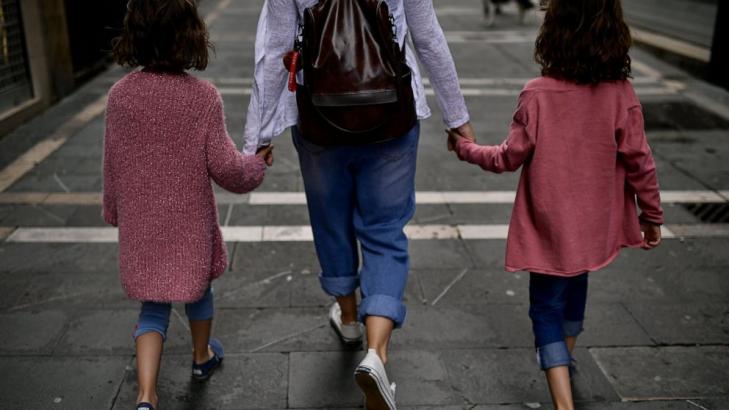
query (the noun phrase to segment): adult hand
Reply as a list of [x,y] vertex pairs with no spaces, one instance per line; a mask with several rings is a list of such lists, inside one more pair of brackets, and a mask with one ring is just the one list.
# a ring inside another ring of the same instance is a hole
[[660,225],[644,222],[641,225],[641,230],[644,236],[644,241],[642,247],[643,249],[648,250],[652,249],[660,245],[662,238],[661,229]]
[[274,156],[273,152],[274,146],[271,144],[265,146],[259,147],[257,151],[256,156],[264,160],[268,167],[272,166],[274,162]]
[[475,134],[472,126],[469,121],[461,126],[447,131],[448,135],[448,151],[455,151],[458,138],[465,138],[475,142],[476,140]]
[[473,127],[472,127],[470,122],[467,122],[459,127],[448,130],[446,130],[446,134],[448,134],[448,151],[455,151],[458,143],[458,138],[464,138],[471,141],[476,142],[476,135],[473,131]]

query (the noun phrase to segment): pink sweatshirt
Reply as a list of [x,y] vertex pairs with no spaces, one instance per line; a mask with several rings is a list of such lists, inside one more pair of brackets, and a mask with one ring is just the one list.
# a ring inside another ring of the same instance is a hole
[[[528,82],[521,94],[507,140],[499,146],[481,146],[464,139],[460,139],[456,149],[460,158],[492,172],[514,171],[523,166],[507,240],[506,267],[508,271],[526,271],[563,276],[572,276],[606,267],[624,247],[638,247],[643,243],[639,220],[656,224],[664,224],[655,163],[646,139],[641,107],[630,82],[608,82],[593,86],[576,84],[543,77]],[[636,198],[642,213],[639,219],[636,208]]]
[[217,209],[210,179],[231,192],[243,193],[253,190],[262,183],[265,171],[264,161],[254,156],[242,156],[226,131],[222,100],[218,92],[212,85],[187,74],[173,75],[138,71],[128,75],[113,86],[109,94],[106,116],[103,215],[106,222],[119,228],[119,269],[123,287],[130,298],[142,301],[169,302],[193,302],[200,299],[212,280],[222,274],[227,264],[227,253],[218,224]]

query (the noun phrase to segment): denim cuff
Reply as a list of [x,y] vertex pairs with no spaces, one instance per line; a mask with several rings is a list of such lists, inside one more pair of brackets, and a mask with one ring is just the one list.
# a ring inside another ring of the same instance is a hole
[[407,309],[401,300],[392,297],[387,295],[371,295],[362,300],[360,305],[358,314],[360,322],[364,323],[367,316],[373,316],[384,317],[393,320],[395,328],[400,328],[404,323]]
[[158,328],[150,327],[146,327],[142,328],[138,326],[137,326],[133,334],[133,339],[136,341],[137,338],[143,335],[150,333],[157,333],[161,335],[163,339],[165,342],[167,338],[166,331]]
[[580,335],[584,330],[583,325],[584,321],[569,321],[565,320],[563,323],[563,332],[566,337],[576,337]]
[[355,275],[353,276],[331,277],[320,275],[319,279],[322,288],[329,296],[340,297],[352,295],[359,286],[359,276]]
[[568,350],[566,343],[562,341],[548,344],[537,348],[537,359],[542,370],[546,370],[557,367],[568,366],[571,364],[571,356]]
[[214,316],[214,299],[212,287],[209,287],[202,298],[196,302],[185,305],[185,310],[188,320],[195,321],[211,320]]

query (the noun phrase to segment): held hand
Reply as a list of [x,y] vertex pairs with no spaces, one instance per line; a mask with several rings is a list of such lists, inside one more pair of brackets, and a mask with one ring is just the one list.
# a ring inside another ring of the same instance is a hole
[[445,130],[448,135],[448,144],[447,142],[448,151],[454,152],[459,138],[464,138],[474,142],[476,141],[474,130],[469,122],[459,127],[449,130]]
[[457,132],[457,134],[464,138],[474,142],[476,142],[476,138],[475,133],[472,126],[470,122],[467,122],[467,123],[453,130],[453,131]]
[[268,167],[272,166],[274,162],[274,156],[273,151],[274,147],[272,144],[264,146],[258,148],[256,155],[260,158],[263,159]]
[[652,224],[653,223],[641,222],[641,231],[643,232],[644,240],[642,248],[646,250],[650,250],[660,245],[662,238],[661,229],[660,225]]
[[456,153],[457,157],[461,160],[465,160],[460,151],[457,149],[459,140],[468,139],[460,134],[457,130],[453,129],[454,130],[445,130],[448,135],[448,140],[447,144],[448,146],[448,150]]

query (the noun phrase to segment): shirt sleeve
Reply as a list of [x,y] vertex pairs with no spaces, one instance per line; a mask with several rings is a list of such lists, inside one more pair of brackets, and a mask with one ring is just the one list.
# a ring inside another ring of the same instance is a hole
[[248,109],[245,131],[245,143],[244,152],[250,154],[254,153],[258,147],[271,141],[281,131],[276,121],[283,115],[286,104],[281,104],[282,99],[289,98],[283,93],[290,93],[286,87],[288,75],[282,61],[286,52],[292,50],[299,23],[298,13],[295,1],[291,0],[266,0],[259,20],[255,45],[255,69],[250,103]]
[[530,101],[528,97],[522,94],[506,140],[501,145],[493,146],[482,146],[464,138],[460,139],[456,147],[457,154],[461,160],[478,165],[485,170],[497,173],[510,172],[516,171],[520,167],[530,158],[536,145],[536,125],[537,119],[535,103]]
[[429,76],[437,97],[438,104],[443,114],[445,123],[448,128],[456,128],[471,120],[461,91],[455,64],[444,34],[436,15],[432,0],[403,0],[408,28],[418,55]]
[[648,144],[644,126],[644,119],[641,107],[637,105],[629,109],[624,127],[618,130],[617,141],[619,158],[625,166],[627,173],[627,183],[636,195],[639,206],[642,212],[640,217],[642,221],[658,224],[664,224],[664,217],[660,197],[656,166],[651,150]]
[[262,183],[264,178],[266,165],[262,159],[254,155],[245,155],[239,152],[226,129],[222,98],[216,90],[216,97],[207,118],[206,162],[209,175],[218,185],[227,190],[236,193],[244,193],[252,191]]

